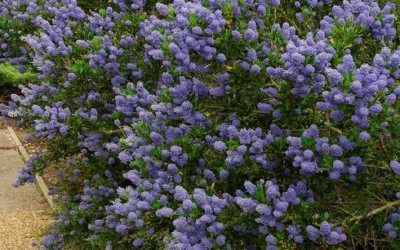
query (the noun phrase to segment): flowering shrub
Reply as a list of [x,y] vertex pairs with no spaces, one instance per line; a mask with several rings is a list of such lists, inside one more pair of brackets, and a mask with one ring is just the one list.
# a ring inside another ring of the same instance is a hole
[[[12,95],[12,102],[1,106],[2,116],[20,116],[22,124],[31,129],[31,136],[49,138],[49,151],[31,159],[21,173],[16,185],[35,181],[34,175],[43,171],[50,161],[66,165],[52,194],[58,205],[54,228],[41,242],[43,249],[61,249],[64,243],[79,242],[81,248],[128,249],[138,247],[146,249],[285,249],[298,247],[309,249],[340,245],[351,248],[368,247],[378,239],[380,246],[397,248],[400,213],[399,156],[400,119],[399,106],[400,50],[395,35],[396,4],[390,2],[366,0],[336,1],[325,0],[315,1],[244,0],[236,1],[176,1],[115,0],[108,8],[86,13],[74,0],[37,2],[35,14],[30,14],[31,5],[19,0],[12,4],[2,1],[2,18],[25,16],[24,21],[36,29],[32,32],[22,31],[13,44],[25,44],[29,49],[28,58],[38,73],[41,83],[22,86],[20,95]],[[3,30],[1,40],[4,60],[20,56],[10,46]]]
[[24,72],[26,69],[28,49],[26,45],[22,41],[22,36],[27,34],[31,31],[34,30],[32,22],[39,14],[39,6],[37,5],[37,1],[21,1],[5,0],[7,1],[0,1],[0,63],[7,61],[12,64],[17,66],[20,71]]

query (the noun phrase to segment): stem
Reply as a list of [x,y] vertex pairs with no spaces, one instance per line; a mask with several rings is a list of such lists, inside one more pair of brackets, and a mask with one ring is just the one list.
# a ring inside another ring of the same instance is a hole
[[288,16],[283,13],[280,13],[280,15],[286,19],[296,30],[299,35],[301,32],[301,31],[294,21],[288,17]]
[[341,135],[344,133],[339,129],[332,126],[329,122],[325,122],[324,125],[329,129]]
[[361,220],[369,218],[385,210],[400,204],[400,200],[397,201],[394,201],[389,203],[370,212],[367,215],[363,216],[356,216],[350,219],[350,222],[356,221],[357,224]]

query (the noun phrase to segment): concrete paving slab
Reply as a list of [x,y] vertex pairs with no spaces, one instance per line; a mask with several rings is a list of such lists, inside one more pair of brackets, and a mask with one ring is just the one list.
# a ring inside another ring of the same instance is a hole
[[0,150],[3,149],[7,149],[16,146],[11,136],[8,132],[8,130],[2,129],[0,129]]
[[35,185],[26,185],[15,189],[12,185],[17,179],[20,170],[24,165],[24,163],[20,157],[19,153],[15,150],[0,150],[0,210],[8,210],[12,211],[18,209],[29,211],[46,209],[44,208],[48,207],[46,202],[38,191]]

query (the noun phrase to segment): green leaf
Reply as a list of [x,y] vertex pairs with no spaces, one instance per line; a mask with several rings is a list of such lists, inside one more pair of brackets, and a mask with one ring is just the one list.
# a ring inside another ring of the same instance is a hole
[[229,139],[226,143],[226,144],[229,149],[233,149],[239,146],[240,144],[240,143],[237,139],[233,138]]
[[151,203],[151,209],[156,210],[162,207],[160,201],[156,199]]
[[285,239],[285,234],[286,233],[279,231],[275,233],[275,237],[278,239],[282,240]]
[[100,50],[103,43],[102,39],[99,37],[94,37],[91,42],[91,45],[94,50]]
[[129,200],[129,193],[127,192],[125,193],[124,194],[120,196],[121,201],[126,202]]
[[152,156],[157,159],[161,159],[162,158],[162,154],[161,151],[162,153],[162,148],[160,147],[155,147],[152,151]]
[[304,148],[306,148],[311,149],[315,147],[315,139],[313,138],[306,137],[302,137],[301,139],[301,143]]
[[326,153],[325,152],[321,160],[321,166],[325,168],[329,168],[331,167],[333,163],[333,159]]
[[258,201],[262,203],[263,203],[267,200],[266,199],[264,188],[264,185],[263,185],[260,183],[258,183],[257,186],[257,188],[255,196]]
[[173,6],[170,6],[168,10],[168,17],[173,18],[174,17],[175,9]]
[[189,21],[190,27],[195,27],[197,25],[198,17],[197,18],[196,14],[192,13],[190,13],[189,17]]

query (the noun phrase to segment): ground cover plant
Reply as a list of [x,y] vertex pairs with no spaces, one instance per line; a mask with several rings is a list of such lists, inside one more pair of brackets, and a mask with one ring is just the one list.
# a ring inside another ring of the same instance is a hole
[[400,221],[400,101],[400,42],[396,36],[399,14],[396,2],[364,0],[340,1],[321,0],[293,1],[286,0],[122,1],[104,2],[92,8],[74,0],[24,1],[0,1],[0,60],[37,73],[39,82],[21,86],[21,93],[12,95],[12,101],[0,106],[2,117],[20,117],[19,124],[31,130],[31,137],[48,138],[48,151],[31,158],[21,172],[15,186],[35,181],[35,174],[41,173],[50,163],[64,165],[56,187],[51,191],[57,205],[54,228],[38,245],[44,249],[60,249],[67,244],[75,249],[354,249],[398,249]]
[[5,64],[0,64],[0,88],[3,92],[8,90],[9,89],[14,89],[14,92],[20,83],[21,84],[28,82],[35,82],[37,78],[35,74],[29,72],[21,73],[18,69],[11,65],[7,63],[3,63]]

